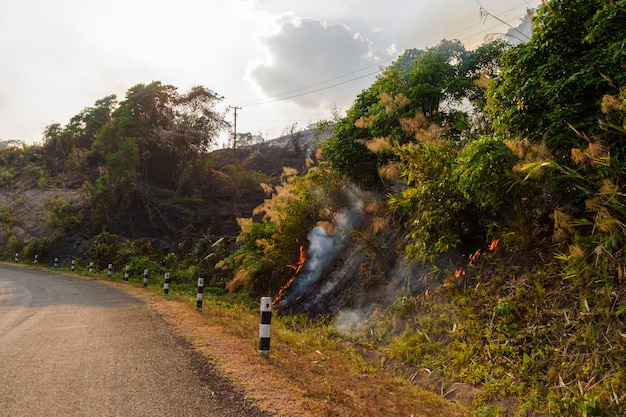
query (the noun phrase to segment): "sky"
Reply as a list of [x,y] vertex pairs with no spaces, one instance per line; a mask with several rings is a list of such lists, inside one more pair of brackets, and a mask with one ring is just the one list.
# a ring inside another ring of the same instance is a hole
[[[45,127],[54,123],[67,124],[72,117],[102,98],[112,94],[123,100],[127,90],[137,84],[157,81],[175,86],[181,94],[198,85],[205,87],[224,97],[217,107],[232,124],[237,107],[237,133],[249,132],[270,140],[293,128],[298,130],[318,121],[330,119],[334,109],[343,115],[361,91],[369,87],[381,69],[390,64],[407,49],[433,47],[443,39],[459,39],[471,50],[492,37],[520,24],[527,8],[538,7],[540,0],[263,0],[0,0],[0,140],[21,140],[28,144],[41,143]],[[490,15],[481,17],[481,6]]]

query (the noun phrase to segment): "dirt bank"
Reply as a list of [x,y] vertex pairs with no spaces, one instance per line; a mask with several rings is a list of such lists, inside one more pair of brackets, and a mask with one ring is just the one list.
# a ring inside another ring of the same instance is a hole
[[255,343],[258,336],[258,317],[251,313],[218,307],[205,304],[202,314],[197,312],[191,300],[172,300],[140,287],[115,282],[108,284],[119,288],[144,301],[167,321],[175,332],[184,338],[239,388],[246,392],[251,401],[257,402],[261,409],[283,417],[346,416],[467,416],[472,414],[465,406],[448,401],[432,393],[420,389],[409,382],[372,368],[349,354],[350,349],[325,348],[312,342],[283,334],[279,325],[273,326],[271,356],[267,359],[259,356]]

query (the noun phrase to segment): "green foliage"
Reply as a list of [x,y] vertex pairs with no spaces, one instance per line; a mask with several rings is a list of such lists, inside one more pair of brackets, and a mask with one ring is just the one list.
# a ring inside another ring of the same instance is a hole
[[24,246],[23,251],[23,256],[26,261],[30,261],[34,260],[34,256],[37,255],[41,256],[44,252],[46,246],[46,242],[44,238],[38,238],[29,242]]
[[409,243],[405,246],[408,258],[421,258],[444,252],[460,243],[463,233],[463,226],[458,220],[458,214],[464,209],[464,201],[455,184],[452,175],[458,150],[449,142],[440,140],[400,146],[395,151],[401,161],[401,170],[407,182],[407,187],[402,191],[400,196],[391,196],[388,203],[392,209],[404,212],[410,218],[405,224]]
[[[625,168],[626,162],[620,152],[613,153],[611,148],[604,143],[604,137],[590,138],[580,132],[576,132],[579,138],[585,145],[571,150],[571,162],[567,165],[562,165],[548,158],[527,164],[524,169],[528,172],[527,178],[531,179],[541,174],[540,168],[554,174],[547,180],[566,184],[576,192],[567,194],[567,199],[563,198],[560,205],[554,208],[552,217],[554,221],[553,232],[553,239],[559,246],[562,252],[558,258],[565,263],[565,276],[575,277],[587,270],[593,270],[606,279],[623,278],[626,265],[623,257],[626,240],[626,199],[623,191],[626,184]],[[623,90],[613,96],[607,95],[604,99],[603,111],[607,120],[617,121],[626,119],[625,91]],[[609,122],[614,127],[610,135],[612,141],[621,135],[621,142],[626,138],[626,128]]]
[[470,142],[460,151],[456,161],[456,165],[451,175],[457,182],[457,187],[467,202],[476,207],[485,215],[496,215],[506,206],[512,206],[511,192],[506,193],[515,180],[512,174],[512,168],[516,162],[516,157],[503,141],[490,137],[484,137],[474,141]]
[[52,157],[63,159],[67,158],[74,150],[81,149],[86,150],[90,149],[97,134],[110,120],[111,113],[116,104],[116,95],[111,95],[96,101],[93,107],[88,107],[76,115],[71,118],[69,123],[63,127],[59,124],[53,124],[48,126],[44,133],[44,149],[48,157]]
[[88,250],[86,256],[89,262],[94,262],[94,265],[99,269],[106,269],[109,263],[116,263],[115,261],[119,246],[118,235],[106,232],[102,232],[95,237],[94,241]]
[[205,278],[205,287],[217,288],[222,291],[232,276],[231,272],[215,268],[216,264],[220,263],[231,254],[231,243],[229,237],[222,237],[213,241],[210,233],[208,230],[202,237],[198,239],[181,262],[181,267],[186,269],[191,275]]
[[137,171],[136,171],[139,160],[138,147],[135,140],[126,138],[122,142],[119,148],[116,152],[107,154],[105,159],[110,173],[112,183],[120,187],[125,186],[133,189],[136,185],[137,177]]
[[378,138],[385,138],[393,145],[401,145],[414,141],[416,132],[403,127],[403,123],[420,115],[430,121],[447,127],[447,135],[459,140],[471,130],[470,116],[455,105],[467,98],[481,107],[481,89],[473,82],[485,74],[496,74],[495,60],[504,47],[500,42],[481,47],[475,51],[467,51],[459,41],[444,40],[435,47],[424,51],[409,50],[367,89],[359,95],[345,117],[338,121],[333,136],[324,145],[324,154],[334,168],[358,184],[368,187],[379,187],[388,185],[379,176],[378,170],[394,158],[393,153],[372,151],[366,146],[368,141]]
[[420,259],[434,256],[460,246],[472,252],[494,236],[505,225],[504,220],[514,203],[511,192],[515,181],[511,172],[516,159],[512,151],[501,141],[493,138],[486,137],[473,142],[460,149],[449,140],[427,138],[419,143],[400,146],[395,151],[401,162],[400,167],[402,174],[406,179],[407,185],[400,195],[390,196],[389,203],[392,208],[403,212],[410,218],[405,224],[409,241],[405,248],[408,257]]
[[324,157],[328,160],[333,168],[356,183],[368,187],[376,187],[380,185],[380,181],[377,170],[383,162],[378,156],[368,150],[363,141],[370,138],[367,130],[356,126],[358,119],[367,116],[370,108],[379,102],[379,97],[382,92],[382,85],[387,81],[395,82],[397,78],[395,73],[391,72],[379,79],[369,88],[358,95],[353,105],[347,112],[346,117],[338,120],[332,137],[323,144]]
[[54,199],[50,199],[44,203],[44,209],[46,210],[47,220],[48,224],[53,227],[60,227],[66,230],[72,230],[82,222],[84,218],[84,214],[71,203],[59,198]]
[[11,213],[11,208],[10,206],[6,206],[2,205],[4,206],[0,206],[0,222],[4,223],[9,226],[13,226],[16,220],[15,216]]
[[[208,147],[229,124],[224,120],[224,116],[213,108],[222,99],[217,94],[203,87],[195,87],[183,94],[178,93],[175,87],[157,81],[147,85],[138,84],[127,91],[125,98],[111,114],[111,120],[98,131],[91,148],[94,158],[101,160],[106,158],[108,163],[115,169],[132,169],[132,173],[126,174],[129,178],[134,175],[162,187],[174,188],[185,171],[187,164],[208,151]],[[170,170],[163,169],[166,165]]]
[[496,79],[492,81],[488,91],[487,110],[493,121],[493,126],[500,134],[526,138],[537,143],[545,139],[548,146],[557,156],[563,156],[573,144],[568,125],[591,134],[598,133],[597,121],[600,116],[599,106],[603,96],[612,90],[611,82],[622,86],[626,81],[623,65],[626,59],[624,20],[626,20],[626,9],[624,1],[604,0],[600,1],[582,0],[551,0],[540,7],[533,21],[533,33],[530,41],[510,49],[501,60],[501,71]]
[[[626,366],[625,324],[619,317],[623,313],[617,302],[624,295],[623,284],[602,282],[594,270],[562,282],[555,267],[555,275],[530,271],[515,271],[500,264],[510,255],[504,257],[482,258],[477,263],[476,270],[462,282],[453,277],[446,277],[446,286],[424,295],[398,299],[363,335],[365,343],[380,343],[392,358],[420,368],[425,367],[446,376],[449,380],[474,384],[482,387],[475,402],[485,412],[494,409],[491,403],[500,398],[518,399],[519,403],[513,416],[527,413],[568,416],[591,415],[622,415],[625,409],[620,397],[626,388],[623,373]],[[481,277],[483,269],[492,271],[488,277]],[[499,269],[494,275],[492,268],[498,265]]]

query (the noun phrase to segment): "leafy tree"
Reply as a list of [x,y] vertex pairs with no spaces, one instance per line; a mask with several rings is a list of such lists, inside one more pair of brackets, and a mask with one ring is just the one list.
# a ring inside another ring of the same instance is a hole
[[463,89],[462,80],[458,78],[456,68],[450,62],[449,57],[433,49],[425,52],[418,58],[410,74],[409,85],[406,96],[413,102],[411,104],[414,109],[421,112],[428,118],[434,119],[440,117],[440,107],[445,102],[457,101],[463,96]]
[[[346,116],[337,121],[333,135],[323,144],[324,156],[336,170],[357,183],[370,187],[380,186],[377,169],[381,163],[378,156],[368,151],[364,143],[369,137],[368,131],[357,126],[357,121],[368,114],[369,110],[379,101],[379,96],[382,91],[380,86],[384,81],[384,77],[378,80],[369,88],[358,95],[353,105],[347,112]],[[393,77],[396,73],[391,72],[389,76]]]
[[142,178],[157,185],[172,188],[176,188],[182,172],[189,162],[208,152],[210,146],[222,130],[229,126],[222,115],[213,108],[222,98],[215,93],[203,87],[198,86],[183,94],[179,94],[175,87],[156,82],[147,85],[139,84],[128,90],[125,99],[113,113],[111,120],[100,132],[92,148],[94,155],[102,159],[108,154],[117,152],[124,140],[131,138],[135,141],[140,161],[138,174]]
[[[431,121],[446,127],[448,136],[459,139],[470,127],[470,113],[460,110],[458,104],[464,99],[469,99],[476,104],[479,111],[482,106],[480,99],[482,90],[473,82],[484,74],[493,75],[496,71],[496,59],[504,47],[503,43],[497,42],[473,51],[467,51],[459,41],[444,40],[434,48],[423,51],[409,50],[367,89],[360,94],[344,118],[338,121],[334,134],[324,145],[324,154],[333,167],[357,183],[369,187],[387,186],[378,175],[379,169],[396,157],[390,152],[371,152],[365,143],[377,138],[384,138],[394,145],[401,145],[415,141],[415,133],[403,128],[401,121],[421,116]],[[407,71],[408,63],[412,63],[411,69]]]
[[120,144],[120,148],[115,152],[106,155],[107,166],[109,170],[112,184],[116,184],[118,189],[122,186],[125,186],[132,189],[136,187],[136,167],[139,161],[138,150],[136,143],[133,139],[127,138]]
[[599,132],[597,121],[600,116],[599,108],[603,96],[612,92],[615,85],[624,85],[626,78],[624,67],[626,63],[626,30],[624,24],[626,20],[626,2],[610,0],[551,0],[542,4],[534,18],[532,36],[529,42],[512,48],[503,55],[500,63],[501,71],[488,90],[487,110],[493,121],[494,127],[499,134],[525,138],[538,143],[545,139],[546,145],[563,159],[577,140],[568,128],[569,124],[578,130],[593,134]]
[[459,150],[449,142],[436,138],[426,138],[418,143],[411,143],[399,146],[394,150],[400,159],[400,168],[408,186],[397,196],[392,196],[389,201],[390,207],[405,214],[408,218],[405,224],[409,241],[405,248],[408,258],[420,259],[444,252],[459,245],[463,232],[463,224],[458,221],[458,214],[464,207],[463,197],[456,188],[453,179],[454,161]]
[[67,157],[75,149],[79,149],[86,150],[90,149],[98,133],[110,120],[112,111],[117,103],[115,95],[111,95],[96,101],[93,107],[88,107],[76,115],[72,117],[67,125],[63,126],[57,123],[47,126],[44,132],[44,150],[49,157],[54,157],[62,159]]
[[498,62],[502,54],[508,49],[509,45],[503,41],[497,40],[481,45],[475,50],[467,53],[464,58],[459,67],[459,72],[464,78],[467,86],[466,97],[476,108],[477,112],[483,112],[486,104],[486,98],[485,91],[488,85],[488,81],[494,78],[499,74],[500,70]]

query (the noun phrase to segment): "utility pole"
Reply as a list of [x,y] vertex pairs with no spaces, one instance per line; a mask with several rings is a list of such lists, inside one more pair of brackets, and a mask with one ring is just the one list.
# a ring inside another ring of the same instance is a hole
[[241,110],[241,107],[234,106],[230,106],[228,107],[234,109],[234,122],[233,143],[233,157],[236,161],[236,150],[237,130],[237,110]]

